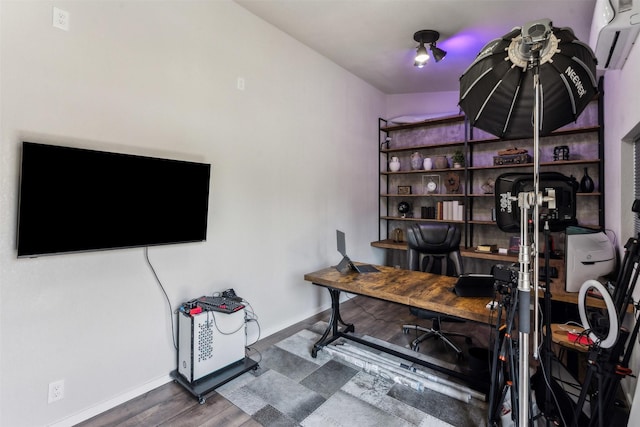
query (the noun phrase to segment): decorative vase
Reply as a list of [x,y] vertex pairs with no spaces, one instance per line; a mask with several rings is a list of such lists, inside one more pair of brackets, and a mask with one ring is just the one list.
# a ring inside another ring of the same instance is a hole
[[590,176],[588,174],[588,168],[584,167],[584,175],[581,180],[580,183],[580,192],[586,193],[590,193],[594,191],[594,182]]
[[417,170],[422,169],[423,165],[424,158],[422,154],[421,153],[416,151],[411,156],[411,166],[412,170]]
[[431,170],[433,166],[433,163],[431,158],[424,158],[423,163],[423,169],[426,170]]
[[449,167],[448,160],[445,156],[436,156],[433,163],[435,168],[438,169],[446,169]]
[[400,162],[398,157],[392,157],[390,162],[389,163],[389,170],[393,172],[396,172],[400,170]]

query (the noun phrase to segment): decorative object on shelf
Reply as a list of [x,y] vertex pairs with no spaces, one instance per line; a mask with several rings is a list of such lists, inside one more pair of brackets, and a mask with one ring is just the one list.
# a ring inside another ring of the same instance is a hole
[[433,162],[431,158],[427,157],[423,159],[423,169],[426,170],[431,170],[433,167]]
[[521,237],[519,236],[511,236],[509,242],[508,253],[511,254],[519,254],[520,249]]
[[392,235],[392,240],[395,242],[403,242],[404,240],[404,233],[402,229],[401,228],[397,228],[393,230]]
[[399,158],[394,156],[395,157],[391,157],[391,159],[389,163],[389,170],[392,172],[396,172],[400,170],[400,163]]
[[440,190],[440,175],[422,175],[422,182],[424,189],[425,194],[438,194]]
[[476,251],[478,252],[482,252],[489,253],[497,252],[498,248],[497,244],[481,244],[476,247]]
[[495,180],[491,178],[489,178],[485,183],[481,185],[481,190],[482,190],[484,194],[493,194],[494,192]]
[[397,191],[399,195],[410,195],[411,193],[411,186],[398,186]]
[[400,212],[402,218],[405,218],[410,217],[410,213],[411,207],[409,203],[405,201],[401,201],[398,205],[397,209],[398,209],[399,214]]
[[434,167],[437,169],[445,169],[449,168],[448,160],[446,156],[435,156],[433,162]]
[[584,174],[580,182],[580,192],[586,193],[590,193],[594,191],[594,182],[588,173],[588,169],[586,166],[584,169]]
[[423,165],[424,158],[423,156],[420,152],[416,151],[411,156],[411,157],[410,161],[412,170],[418,170],[422,169]]
[[460,186],[460,175],[455,172],[449,172],[446,176],[445,181],[445,185],[448,194],[459,194],[461,189]]
[[386,136],[384,140],[385,141],[382,141],[380,145],[381,147],[381,148],[386,145],[386,148],[389,149],[390,147],[391,142],[391,138],[390,136]]
[[494,157],[494,165],[503,165],[514,164],[531,163],[531,157],[526,149],[519,149],[514,147],[512,148],[498,151],[498,155]]
[[553,160],[556,161],[565,161],[569,160],[569,148],[566,144],[561,146],[556,146],[554,147],[553,156]]
[[465,164],[465,158],[464,154],[461,150],[457,150],[453,153],[452,157],[452,161],[454,169],[455,168],[462,168]]
[[426,219],[435,219],[436,217],[436,207],[432,206],[422,206],[421,209],[421,218]]

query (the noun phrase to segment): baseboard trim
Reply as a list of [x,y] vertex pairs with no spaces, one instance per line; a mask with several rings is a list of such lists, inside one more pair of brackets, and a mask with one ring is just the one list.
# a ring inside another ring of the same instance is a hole
[[[49,425],[51,427],[71,427],[102,413],[152,390],[174,380],[167,373],[167,375],[146,383],[141,386],[103,402]],[[331,306],[322,306],[316,307],[309,309],[305,314],[299,315],[300,319],[291,320],[287,321],[285,325],[278,325],[263,331],[263,336],[259,339],[263,339],[274,333],[276,333],[285,328],[327,310]]]
[[78,413],[50,425],[53,427],[71,427],[109,410],[115,407],[139,396],[174,380],[167,373],[167,375],[146,383],[141,386],[101,403],[91,407]]

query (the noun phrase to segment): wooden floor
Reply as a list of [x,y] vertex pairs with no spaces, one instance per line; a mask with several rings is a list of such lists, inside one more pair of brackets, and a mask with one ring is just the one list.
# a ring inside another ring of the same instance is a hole
[[[83,427],[110,426],[219,426],[260,426],[251,417],[214,391],[206,396],[206,402],[202,405],[189,393],[176,383],[171,382],[162,386],[80,424]],[[405,306],[364,297],[355,297],[341,305],[341,315],[345,321],[354,323],[357,333],[370,335],[404,347],[414,339],[413,334],[405,335],[402,331],[402,324],[415,324],[417,319],[409,313],[409,309]],[[330,311],[325,311],[257,342],[252,348],[258,351],[262,351],[285,338],[320,321],[328,321]],[[471,323],[448,324],[446,329],[461,331],[473,335],[473,346],[486,346],[489,338],[489,330],[488,326]],[[455,354],[441,343],[430,341],[422,345],[421,352],[427,354],[439,353],[439,357],[455,360]],[[419,321],[424,326],[428,326],[428,321]]]

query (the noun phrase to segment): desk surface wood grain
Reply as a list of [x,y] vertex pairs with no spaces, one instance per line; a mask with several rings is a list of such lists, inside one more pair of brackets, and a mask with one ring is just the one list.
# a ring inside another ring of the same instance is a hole
[[487,303],[491,301],[491,297],[458,297],[453,291],[457,278],[433,274],[400,269],[384,266],[375,266],[381,271],[376,273],[358,273],[354,272],[342,273],[331,267],[311,273],[305,274],[304,279],[315,284],[343,291],[430,310],[472,321],[491,324],[495,321],[495,316],[491,316],[491,311],[486,308]]

